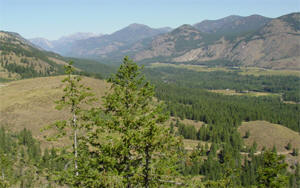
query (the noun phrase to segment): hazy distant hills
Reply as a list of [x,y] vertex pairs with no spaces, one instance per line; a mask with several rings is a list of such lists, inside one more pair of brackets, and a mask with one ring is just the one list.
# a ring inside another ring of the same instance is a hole
[[101,36],[103,34],[98,34],[90,33],[78,32],[80,33],[75,33],[71,35],[65,36],[62,37],[57,40],[48,40],[44,38],[35,38],[29,39],[29,41],[43,49],[48,51],[52,51],[58,53],[62,54],[60,55],[65,55],[69,52],[75,41],[87,39],[93,37]]
[[253,15],[245,17],[239,16],[230,16],[216,20],[207,20],[191,25],[185,24],[175,29],[167,28],[154,29],[142,24],[132,24],[124,28],[109,35],[95,36],[73,40],[66,40],[60,43],[40,39],[30,40],[34,44],[44,49],[54,51],[64,55],[76,57],[86,57],[95,59],[119,59],[125,55],[129,55],[138,61],[149,62],[172,62],[183,63],[224,65],[237,66],[252,66],[268,68],[287,69],[300,69],[299,48],[300,41],[299,18],[300,13],[293,13],[273,19],[257,15]]
[[143,39],[150,38],[157,35],[165,33],[171,30],[170,28],[164,28],[154,29],[142,24],[132,24],[124,28],[109,35],[105,35],[98,37],[94,37],[84,40],[80,40],[75,42],[70,51],[68,55],[79,57],[108,57],[113,56],[120,53],[119,51],[125,46],[132,45],[136,42]]

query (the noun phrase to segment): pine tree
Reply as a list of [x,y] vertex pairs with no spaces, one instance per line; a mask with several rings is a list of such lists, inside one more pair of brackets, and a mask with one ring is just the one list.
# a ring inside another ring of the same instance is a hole
[[249,138],[250,136],[250,131],[248,129],[245,134],[244,138]]
[[10,183],[10,181],[7,173],[9,168],[10,168],[10,163],[11,163],[8,158],[7,155],[5,155],[0,149],[0,187],[9,187]]
[[292,155],[294,156],[298,156],[299,152],[299,149],[297,148],[293,148]]
[[288,182],[288,179],[286,175],[284,175],[287,165],[284,161],[284,156],[279,156],[275,153],[270,151],[266,151],[263,155],[263,166],[258,169],[257,183],[258,187],[264,188],[265,187],[270,187],[277,188],[286,187]]
[[[122,185],[117,185],[123,187],[151,187],[166,183],[170,184],[174,179],[173,175],[177,175],[176,168],[177,157],[179,153],[177,149],[181,148],[181,141],[161,124],[167,120],[168,114],[165,112],[163,104],[154,99],[154,87],[148,82],[146,82],[140,71],[141,67],[137,66],[134,62],[125,56],[123,63],[116,74],[107,81],[111,83],[111,90],[104,98],[104,113],[101,118],[96,120],[93,124],[98,124],[96,131],[90,134],[86,143],[92,147],[94,158],[91,160],[101,165],[97,172],[88,172],[90,176],[96,176],[103,181],[108,181],[113,182],[118,176],[122,181]],[[110,174],[108,178],[106,174]]]
[[[72,67],[73,62],[72,61],[67,65],[65,67],[65,72],[67,77],[62,80],[63,83],[67,83],[64,89],[64,94],[60,100],[55,102],[57,103],[56,109],[61,110],[65,107],[70,112],[71,116],[69,120],[64,120],[58,121],[54,124],[47,127],[48,128],[54,128],[58,131],[57,134],[50,138],[55,140],[59,138],[64,137],[68,138],[71,136],[73,141],[73,156],[70,157],[74,162],[74,172],[75,176],[78,176],[78,131],[85,127],[82,121],[83,117],[83,111],[84,113],[83,105],[91,103],[94,99],[93,97],[93,93],[91,93],[89,88],[80,83],[82,77],[73,75],[75,69]],[[72,129],[71,135],[68,134],[68,129]]]
[[286,147],[287,150],[291,150],[292,148],[291,142],[288,142],[287,146]]

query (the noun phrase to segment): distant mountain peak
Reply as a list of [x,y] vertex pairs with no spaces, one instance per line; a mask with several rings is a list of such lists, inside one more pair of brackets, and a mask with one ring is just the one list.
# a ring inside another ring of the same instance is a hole
[[69,35],[63,36],[58,39],[58,41],[70,41],[81,40],[88,39],[88,38],[101,36],[103,34],[97,34],[89,32],[76,32],[78,33],[74,33]]
[[167,30],[170,31],[173,29],[170,27],[162,27],[157,29],[163,30]]
[[243,17],[243,16],[232,15],[216,20],[205,20],[201,22],[194,24],[193,26],[202,32],[209,33],[222,33],[227,32],[225,33],[238,32],[243,32],[251,30],[255,30],[263,26],[271,20],[272,19],[256,14],[248,16]]
[[150,27],[144,24],[134,23],[131,24],[126,27],[135,28],[146,27]]
[[182,25],[177,28],[171,31],[173,32],[170,33],[174,33],[173,34],[185,31],[190,31],[199,32],[196,28],[189,24],[184,24]]
[[227,20],[233,20],[243,18],[242,16],[236,15],[232,15],[228,16],[220,19]]

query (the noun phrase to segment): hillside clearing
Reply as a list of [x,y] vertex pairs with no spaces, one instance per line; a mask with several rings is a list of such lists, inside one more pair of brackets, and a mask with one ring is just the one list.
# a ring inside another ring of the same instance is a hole
[[[61,81],[65,76],[56,76],[54,77],[48,77],[29,79],[15,81],[7,83],[5,87],[0,87],[0,99],[1,103],[0,108],[0,126],[4,126],[13,131],[19,131],[26,128],[32,131],[34,137],[35,137],[44,143],[43,137],[48,133],[40,131],[43,127],[56,121],[57,120],[66,119],[69,114],[65,111],[60,111],[56,110],[54,101],[58,100],[62,96],[64,85]],[[98,99],[105,94],[109,85],[105,81],[83,77],[83,83],[90,87],[94,93],[95,92]]]
[[246,132],[247,131],[251,132],[249,138],[244,138],[244,141],[247,146],[252,146],[255,140],[257,144],[257,149],[261,151],[264,146],[271,150],[275,145],[277,150],[278,154],[282,154],[286,156],[287,161],[296,161],[294,160],[300,161],[300,156],[295,157],[291,155],[292,150],[287,150],[286,147],[290,141],[292,148],[296,148],[300,149],[300,134],[290,129],[283,126],[277,124],[273,124],[265,121],[252,121],[248,122],[243,122],[241,126],[237,129],[243,138]]
[[296,76],[300,77],[300,71],[298,70],[277,70],[269,69],[254,67],[232,67],[234,68],[226,67],[218,67],[220,66],[213,67],[209,67],[201,65],[180,64],[163,63],[157,62],[156,63],[152,63],[150,67],[154,68],[163,67],[168,67],[181,68],[195,71],[200,72],[225,71],[223,72],[238,72],[238,74],[243,75],[264,76]]
[[[54,101],[58,100],[63,94],[64,83],[60,81],[66,76],[54,76],[52,77],[46,77],[29,79],[19,80],[0,85],[0,99],[1,103],[0,108],[0,127],[3,126],[12,131],[19,131],[25,128],[31,130],[34,137],[41,141],[42,147],[50,144],[46,140],[43,138],[51,133],[49,131],[41,132],[42,128],[56,121],[68,118],[69,113],[63,110],[61,111],[56,110]],[[93,90],[92,91],[96,93],[97,100],[98,98],[97,106],[101,105],[101,98],[109,88],[109,84],[103,80],[94,79],[92,78],[84,77],[82,82]],[[194,125],[197,129],[201,127],[203,123],[185,119],[186,120],[178,120],[185,124]],[[195,147],[200,141],[186,140],[184,141],[185,147],[190,149]],[[167,123],[168,126],[171,122],[176,123],[176,118],[172,117]],[[55,145],[59,143],[52,143]]]
[[245,96],[243,95],[250,96],[257,96],[255,97],[264,96],[282,96],[279,94],[264,92],[260,92],[250,91],[238,92],[235,90],[228,89],[224,90],[220,89],[221,90],[206,90],[210,92],[217,93],[227,95],[240,95],[241,97],[241,95]]

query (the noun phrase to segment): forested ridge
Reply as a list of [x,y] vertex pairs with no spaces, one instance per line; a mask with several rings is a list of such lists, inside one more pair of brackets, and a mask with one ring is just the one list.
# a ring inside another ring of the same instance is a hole
[[[284,104],[278,96],[251,97],[247,96],[227,96],[209,92],[204,90],[205,86],[199,77],[200,73],[193,74],[190,78],[184,70],[182,74],[174,70],[146,70],[146,75],[150,75],[151,83],[145,80],[141,72],[141,68],[126,56],[117,73],[112,76],[108,80],[111,84],[110,92],[102,99],[104,107],[94,108],[88,104],[96,102],[92,90],[81,84],[81,76],[73,76],[76,72],[72,65],[65,66],[67,76],[63,81],[65,85],[64,94],[60,100],[56,102],[58,109],[66,108],[72,114],[69,118],[60,120],[46,127],[44,131],[51,130],[47,141],[58,141],[62,138],[69,139],[72,144],[62,148],[40,148],[39,142],[32,137],[30,131],[25,129],[19,133],[13,133],[4,129],[0,129],[0,168],[1,172],[0,187],[36,187],[40,184],[50,187],[68,186],[73,187],[226,187],[300,187],[300,167],[298,163],[288,165],[284,160],[284,156],[277,155],[276,146],[271,150],[264,149],[261,153],[257,154],[257,147],[255,143],[250,147],[245,146],[241,135],[236,131],[242,121],[261,120],[277,123],[299,132],[299,116],[300,106],[296,104]],[[234,89],[248,89],[252,86],[258,88],[264,85],[276,91],[296,90],[297,77],[283,77],[284,81],[273,84],[279,78],[260,77],[257,82],[253,77],[248,77],[249,86],[242,87],[245,78],[221,72],[204,74],[208,83],[212,77],[216,76],[214,88],[223,87],[218,83],[222,80]],[[163,125],[170,115],[179,118],[203,121],[204,125],[197,129],[191,125],[186,125],[178,121],[167,126]],[[186,150],[182,142],[182,138],[204,141],[191,150]],[[284,82],[290,83],[286,87]],[[297,151],[292,155],[299,155]]]

